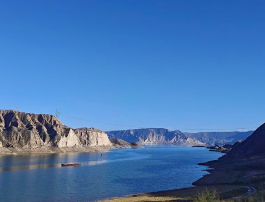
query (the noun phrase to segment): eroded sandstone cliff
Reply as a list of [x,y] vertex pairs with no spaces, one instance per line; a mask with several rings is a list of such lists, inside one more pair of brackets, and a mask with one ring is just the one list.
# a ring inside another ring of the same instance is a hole
[[64,151],[64,149],[75,148],[75,152],[78,148],[82,148],[82,152],[84,148],[100,147],[111,148],[115,146],[110,141],[106,133],[100,130],[92,128],[87,128],[73,129],[61,123],[55,116],[46,114],[37,114],[25,113],[13,110],[0,110],[0,148],[2,148],[0,152],[9,150],[10,152],[19,151],[56,151]]

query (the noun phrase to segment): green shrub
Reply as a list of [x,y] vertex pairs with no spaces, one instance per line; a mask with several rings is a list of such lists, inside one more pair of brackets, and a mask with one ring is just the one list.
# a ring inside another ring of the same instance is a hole
[[198,195],[196,199],[195,198],[194,202],[221,202],[219,197],[216,191],[217,190],[214,190],[210,191],[206,189],[204,192],[198,193]]

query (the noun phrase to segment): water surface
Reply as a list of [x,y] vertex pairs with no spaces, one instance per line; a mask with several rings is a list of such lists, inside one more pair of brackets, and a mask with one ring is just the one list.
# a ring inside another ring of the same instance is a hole
[[[153,147],[138,149],[118,149],[103,153],[78,153],[56,154],[30,155],[0,156],[0,201],[8,202],[13,201],[41,202],[60,201],[66,201],[70,202],[79,201],[94,201],[115,196],[121,196],[136,193],[141,193],[165,190],[188,187],[196,180],[203,176],[207,172],[203,171],[206,167],[197,165],[198,163],[216,159],[222,155],[221,153],[211,152],[204,148],[184,147]],[[77,162],[82,163],[82,167],[61,167],[61,163],[72,163]]]

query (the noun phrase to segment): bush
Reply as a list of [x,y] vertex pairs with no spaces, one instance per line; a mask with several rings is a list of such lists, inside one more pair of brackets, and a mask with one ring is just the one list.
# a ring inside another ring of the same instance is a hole
[[214,190],[210,191],[206,189],[204,192],[200,193],[198,193],[198,195],[196,199],[195,198],[194,202],[221,202],[219,197],[216,191],[217,190]]

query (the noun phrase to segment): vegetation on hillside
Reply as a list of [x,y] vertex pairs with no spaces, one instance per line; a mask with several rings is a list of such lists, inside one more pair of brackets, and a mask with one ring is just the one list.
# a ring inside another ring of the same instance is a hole
[[214,190],[210,191],[206,189],[206,190],[198,194],[197,198],[193,201],[196,202],[221,202],[219,195],[218,195],[216,190]]
[[221,200],[219,196],[215,190],[210,191],[206,190],[203,192],[199,193],[197,197],[194,201],[195,202],[265,202],[265,193],[264,191],[260,191],[254,194],[253,196],[241,198],[239,199]]

